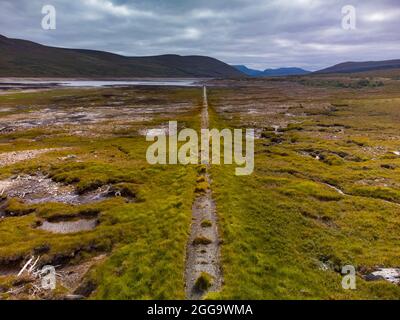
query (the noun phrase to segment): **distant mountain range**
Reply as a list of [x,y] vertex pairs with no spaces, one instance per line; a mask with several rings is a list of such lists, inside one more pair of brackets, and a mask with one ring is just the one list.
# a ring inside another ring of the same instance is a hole
[[190,56],[168,55],[141,57],[128,57],[106,52],[80,49],[68,49],[45,46],[25,40],[11,39],[0,35],[0,77],[80,77],[97,78],[171,77],[179,78],[202,77],[239,77],[244,75],[229,65],[214,58],[203,56]]
[[387,60],[385,61],[379,61],[357,62],[347,62],[338,64],[315,72],[310,72],[300,68],[290,68],[268,69],[262,71],[248,68],[243,65],[233,65],[233,67],[240,71],[248,76],[255,77],[262,77],[285,76],[295,75],[318,74],[350,73],[355,73],[373,71],[387,70],[394,69],[400,69],[400,60]]
[[248,68],[244,65],[233,65],[233,67],[245,74],[252,77],[270,77],[279,76],[300,75],[305,75],[310,73],[311,72],[300,68],[291,67],[274,69],[267,69],[263,71]]
[[[255,77],[270,77],[300,75],[306,75],[312,72],[295,67],[260,70],[250,69],[243,65],[237,65],[231,66],[214,58],[205,56],[181,56],[171,54],[167,55],[140,57],[128,57],[107,52],[81,49],[70,49],[51,47],[24,40],[12,39],[0,35],[0,77],[44,77],[75,78],[121,78],[168,77],[172,78],[217,77],[223,78],[248,76]],[[312,73],[314,74],[351,73],[393,69],[400,69],[400,60],[388,60],[386,61],[352,62],[341,63]]]
[[337,73],[350,73],[363,72],[381,70],[396,69],[400,69],[400,60],[388,60],[384,61],[380,61],[358,62],[349,62],[341,63],[325,69],[320,70],[314,73],[320,74]]

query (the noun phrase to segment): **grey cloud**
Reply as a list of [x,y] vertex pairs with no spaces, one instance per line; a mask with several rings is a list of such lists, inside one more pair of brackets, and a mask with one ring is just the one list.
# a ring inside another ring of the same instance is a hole
[[[400,58],[400,36],[398,32],[400,25],[400,6],[397,0],[280,0],[134,0],[1,0],[0,5],[0,33],[10,37],[26,39],[48,45],[103,50],[131,56],[152,55],[168,53],[210,55],[232,64],[246,64],[252,67],[262,68],[286,66],[298,66],[314,70],[347,60],[375,60]],[[40,24],[42,18],[41,9],[44,4],[53,4],[57,10],[57,30],[47,31],[41,29]],[[341,29],[341,8],[349,3],[357,9],[357,29],[349,31]]]

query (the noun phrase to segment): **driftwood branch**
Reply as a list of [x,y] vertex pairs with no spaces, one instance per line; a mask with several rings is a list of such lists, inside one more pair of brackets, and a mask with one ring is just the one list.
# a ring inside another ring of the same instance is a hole
[[33,256],[32,258],[28,260],[28,261],[23,267],[18,274],[17,277],[19,277],[23,274],[26,269],[30,264],[33,260],[34,258]]
[[40,255],[31,266],[28,271],[29,273],[33,272],[36,265],[40,258]]
[[[38,267],[41,256],[37,256],[39,257],[32,256],[23,266],[16,277],[20,277],[26,274],[31,280],[29,281],[30,287],[26,287],[25,284],[16,288],[11,289],[6,293],[14,295],[18,295],[25,292],[34,297],[44,292],[45,291],[41,283],[44,275],[42,269]],[[56,277],[57,276],[61,278],[62,274],[56,273]]]

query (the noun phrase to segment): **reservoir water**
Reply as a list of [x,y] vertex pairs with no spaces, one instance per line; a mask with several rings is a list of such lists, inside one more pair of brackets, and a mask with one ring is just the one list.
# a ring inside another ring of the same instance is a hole
[[23,87],[40,87],[44,86],[67,87],[96,87],[119,86],[141,86],[145,85],[152,86],[182,86],[186,87],[193,86],[200,86],[199,82],[203,79],[153,79],[131,80],[39,80],[11,79],[0,79],[0,86],[4,88]]

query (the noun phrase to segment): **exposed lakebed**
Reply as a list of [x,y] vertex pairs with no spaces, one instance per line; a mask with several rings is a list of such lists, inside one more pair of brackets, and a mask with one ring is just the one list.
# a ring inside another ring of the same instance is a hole
[[71,79],[51,80],[37,79],[39,80],[21,79],[5,79],[0,81],[0,88],[5,90],[16,89],[21,89],[28,88],[30,89],[56,87],[98,87],[121,86],[181,86],[185,87],[194,86],[198,86],[199,79],[154,79],[132,80],[77,80]]
[[0,180],[0,193],[11,198],[18,198],[29,204],[36,204],[48,202],[57,202],[69,204],[83,204],[102,200],[110,195],[110,186],[103,186],[94,191],[88,192],[84,194],[78,194],[73,186],[63,184],[55,182],[51,179],[39,173],[36,175],[23,175],[4,180]]

